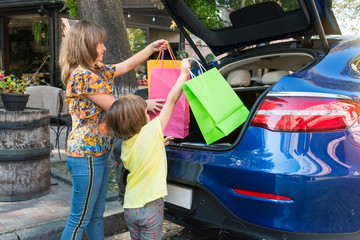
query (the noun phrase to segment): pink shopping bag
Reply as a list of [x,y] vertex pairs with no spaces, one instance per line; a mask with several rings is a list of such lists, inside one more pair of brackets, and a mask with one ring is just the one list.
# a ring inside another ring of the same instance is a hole
[[[152,75],[150,84],[149,89],[149,99],[166,99],[169,92],[176,82],[181,72],[180,68],[161,68],[152,68]],[[183,92],[175,106],[173,113],[169,122],[164,132],[164,136],[171,136],[175,138],[185,138],[189,133],[189,104]],[[150,118],[152,119],[159,114],[155,115],[150,112]]]

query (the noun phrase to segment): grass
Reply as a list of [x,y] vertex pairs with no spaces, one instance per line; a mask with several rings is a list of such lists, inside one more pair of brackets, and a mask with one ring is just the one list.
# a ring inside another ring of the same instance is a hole
[[[110,165],[109,163],[109,173],[108,188],[107,193],[111,193],[118,192],[118,186],[116,182],[115,166],[111,163]],[[55,169],[57,171],[67,175],[70,175],[66,162],[51,162],[51,168]]]

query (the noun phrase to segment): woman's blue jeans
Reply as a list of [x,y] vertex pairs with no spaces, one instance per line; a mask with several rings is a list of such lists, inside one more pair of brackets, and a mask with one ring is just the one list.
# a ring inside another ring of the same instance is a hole
[[72,177],[73,191],[70,214],[63,232],[61,240],[80,240],[85,229],[88,240],[100,240],[104,239],[103,220],[103,216],[105,209],[105,203],[108,183],[109,169],[107,159],[109,154],[98,157],[89,156],[83,157],[67,157],[67,163],[69,171]]

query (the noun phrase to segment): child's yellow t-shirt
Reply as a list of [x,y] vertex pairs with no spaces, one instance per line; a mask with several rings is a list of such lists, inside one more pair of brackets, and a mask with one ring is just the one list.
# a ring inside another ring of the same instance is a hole
[[124,199],[124,208],[142,208],[147,203],[167,195],[167,187],[166,183],[167,169],[167,161],[163,135],[159,118],[158,116],[144,126],[142,128],[140,132],[129,139],[122,142],[122,150],[121,158],[125,167],[130,172],[127,178],[127,184]]

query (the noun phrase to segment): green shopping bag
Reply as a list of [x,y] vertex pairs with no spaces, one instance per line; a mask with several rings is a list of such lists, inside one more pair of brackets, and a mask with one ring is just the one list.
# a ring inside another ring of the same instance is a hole
[[208,145],[228,135],[243,123],[245,122],[249,114],[249,110],[247,109],[228,83],[216,68],[213,68],[193,78],[183,84],[183,89],[191,109],[198,124],[201,132],[205,140]]

